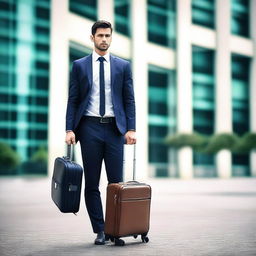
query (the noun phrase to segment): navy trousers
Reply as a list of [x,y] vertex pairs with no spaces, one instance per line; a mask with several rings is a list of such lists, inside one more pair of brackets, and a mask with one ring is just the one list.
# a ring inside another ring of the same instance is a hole
[[124,137],[118,130],[114,119],[109,123],[100,123],[98,119],[83,117],[79,125],[78,132],[78,138],[80,141],[85,177],[85,200],[86,206],[91,222],[94,233],[97,233],[104,230],[104,219],[101,198],[99,189],[99,185],[102,163],[104,159],[108,183],[114,183],[123,181],[123,155]]

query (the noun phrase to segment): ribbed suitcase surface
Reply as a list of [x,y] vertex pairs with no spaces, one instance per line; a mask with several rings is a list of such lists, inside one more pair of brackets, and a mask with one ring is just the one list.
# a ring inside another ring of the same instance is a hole
[[108,185],[107,190],[106,210],[105,223],[105,233],[111,237],[118,238],[128,236],[141,235],[145,237],[149,230],[150,214],[151,192],[151,188],[149,185],[132,181],[133,182],[121,183],[116,183]]
[[52,199],[62,213],[75,213],[79,211],[81,191],[82,176],[83,172],[83,168],[78,164],[69,160],[69,158],[63,157],[59,157],[55,159],[53,177],[52,176],[51,195]]

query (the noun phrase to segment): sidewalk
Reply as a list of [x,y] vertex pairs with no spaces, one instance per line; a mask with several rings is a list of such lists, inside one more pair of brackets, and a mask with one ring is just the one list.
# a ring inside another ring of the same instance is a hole
[[[0,178],[0,256],[30,255],[41,256],[74,256],[79,255],[106,256],[110,255],[125,256],[131,255],[160,256],[197,256],[201,255],[212,256],[222,255],[235,256],[256,256],[256,178],[238,178],[226,180],[214,179],[177,180],[173,179],[156,179],[147,181],[152,185],[153,192],[151,218],[151,228],[149,234],[149,243],[145,244],[141,242],[140,238],[125,238],[126,243],[125,247],[116,247],[109,243],[104,246],[94,246],[93,241],[95,236],[92,232],[88,217],[84,205],[84,200],[82,195],[80,211],[77,215],[60,213],[50,198],[50,178]],[[102,198],[105,197],[105,183],[102,187]]]

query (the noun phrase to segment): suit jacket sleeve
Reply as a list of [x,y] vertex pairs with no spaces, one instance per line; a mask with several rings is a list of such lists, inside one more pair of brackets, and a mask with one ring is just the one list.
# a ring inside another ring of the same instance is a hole
[[124,80],[123,95],[124,106],[126,115],[127,129],[128,130],[136,130],[136,120],[135,103],[134,94],[133,83],[132,74],[129,61],[127,64],[125,68]]
[[70,79],[69,93],[67,106],[66,117],[66,130],[73,130],[74,128],[75,116],[77,111],[79,100],[79,89],[78,82],[77,69],[76,62],[73,62],[73,64]]

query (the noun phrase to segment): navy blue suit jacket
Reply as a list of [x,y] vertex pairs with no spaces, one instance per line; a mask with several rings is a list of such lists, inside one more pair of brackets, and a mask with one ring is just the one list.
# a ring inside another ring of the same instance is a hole
[[[114,114],[115,114],[116,124],[121,134],[125,134],[129,130],[135,130],[135,105],[133,85],[131,70],[129,62],[120,58],[110,55],[111,83],[111,91]],[[68,102],[66,114],[66,130],[71,130],[75,132],[84,113],[87,108],[91,92],[93,78],[92,77],[92,53],[90,55],[74,61],[71,73]]]

